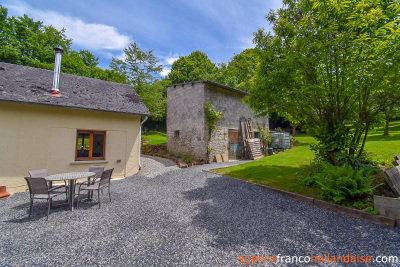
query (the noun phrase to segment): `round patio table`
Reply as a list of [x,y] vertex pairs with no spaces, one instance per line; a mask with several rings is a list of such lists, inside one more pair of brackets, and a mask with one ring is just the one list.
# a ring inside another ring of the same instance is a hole
[[64,173],[51,175],[44,178],[48,181],[68,181],[69,189],[69,197],[68,201],[70,208],[70,210],[73,210],[73,205],[75,194],[75,183],[77,179],[88,177],[95,175],[95,173],[93,172],[71,172],[67,173]]

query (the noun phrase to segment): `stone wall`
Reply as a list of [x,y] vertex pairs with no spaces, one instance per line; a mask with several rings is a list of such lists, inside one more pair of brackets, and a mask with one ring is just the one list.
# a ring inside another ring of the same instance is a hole
[[[198,158],[205,159],[207,151],[207,142],[205,132],[204,105],[204,83],[188,83],[169,86],[167,90],[167,148],[170,153],[185,155],[189,155],[196,159]],[[179,136],[176,136],[177,131],[179,131]]]
[[[168,87],[167,120],[167,147],[169,152],[174,153],[179,153],[183,155],[190,155],[195,158],[206,159],[207,153],[207,145],[212,148],[209,160],[214,160],[215,154],[220,154],[225,153],[229,150],[228,141],[228,133],[229,129],[240,130],[240,117],[252,118],[253,126],[253,130],[257,130],[257,123],[268,126],[268,118],[255,118],[253,111],[242,101],[246,94],[227,87],[206,81],[174,85]],[[204,104],[208,102],[217,112],[223,112],[224,116],[217,122],[217,129],[213,132],[210,141],[209,138],[208,127],[205,122]],[[179,130],[179,137],[175,134]]]
[[254,112],[249,108],[247,104],[243,103],[244,93],[233,91],[224,87],[219,86],[212,84],[206,84],[206,88],[205,101],[210,103],[216,111],[226,114],[217,122],[217,130],[213,133],[209,144],[213,149],[212,153],[210,153],[210,159],[213,160],[216,154],[220,154],[228,152],[229,147],[228,133],[229,129],[233,129],[240,130],[240,118],[243,117],[252,119],[252,123],[253,131],[258,131],[258,124],[268,126],[268,117],[256,118]]

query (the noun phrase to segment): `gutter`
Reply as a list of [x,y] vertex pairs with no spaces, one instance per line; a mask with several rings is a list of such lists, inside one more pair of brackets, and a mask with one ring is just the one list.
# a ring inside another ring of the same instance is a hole
[[140,127],[139,138],[140,139],[139,142],[140,140],[139,145],[139,170],[143,169],[142,168],[141,163],[141,150],[142,136],[141,138],[142,132],[142,125],[147,121],[148,117],[149,116],[145,116],[144,120],[140,123]]

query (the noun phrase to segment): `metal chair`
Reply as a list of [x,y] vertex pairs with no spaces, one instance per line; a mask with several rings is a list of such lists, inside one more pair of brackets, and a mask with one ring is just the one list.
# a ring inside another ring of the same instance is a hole
[[102,191],[103,189],[108,188],[110,202],[111,202],[111,198],[110,185],[111,178],[114,168],[107,170],[102,173],[100,180],[95,181],[93,184],[86,186],[88,187],[81,188],[83,184],[84,185],[88,185],[84,183],[79,184],[78,195],[77,208],[79,208],[79,204],[80,194],[81,191],[87,191],[91,192],[96,191],[98,192],[98,198],[99,208],[101,208],[101,206],[100,190]]
[[[41,169],[37,170],[29,171],[28,172],[31,178],[44,178],[48,176],[48,173],[46,169]],[[48,186],[53,190],[62,188],[66,188],[66,195],[68,198],[68,187],[66,181],[64,181],[64,185],[58,185],[53,187],[51,181],[46,181],[48,182]]]
[[64,192],[54,191],[57,188],[49,188],[47,181],[43,178],[39,178],[25,177],[25,179],[27,182],[29,190],[30,196],[30,202],[29,217],[31,217],[31,214],[33,206],[33,200],[36,199],[47,199],[48,204],[47,219],[45,220],[49,220],[48,219],[50,208],[50,201],[53,197],[64,194]]
[[[87,181],[81,182],[76,184],[76,186],[86,185],[90,186],[88,185],[94,184],[94,183],[99,177],[100,179],[103,172],[104,172],[105,166],[106,165],[90,165],[89,168],[89,172],[93,172],[96,174],[87,178]],[[93,191],[89,193],[92,195],[88,195],[88,199],[91,199],[93,196]]]
[[103,172],[104,172],[105,166],[106,165],[90,165],[89,168],[89,172],[93,172],[96,173],[96,174],[88,178],[88,182],[91,178],[92,179],[91,182],[95,182],[99,177],[100,179]]

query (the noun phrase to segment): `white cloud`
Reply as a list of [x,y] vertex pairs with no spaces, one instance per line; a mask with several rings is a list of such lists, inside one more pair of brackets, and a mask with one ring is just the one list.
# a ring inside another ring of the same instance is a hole
[[79,18],[61,14],[57,12],[48,10],[42,10],[36,9],[21,1],[18,1],[13,4],[5,5],[9,10],[20,15],[27,14],[35,20],[43,21],[45,25],[51,25],[59,30],[65,28],[67,37],[73,39],[74,45],[90,50],[120,50],[128,46],[130,42],[130,38],[126,35],[119,33],[115,27],[103,24],[91,23],[86,22]]
[[164,67],[162,71],[161,70],[160,75],[164,77],[168,75],[171,71],[171,68],[165,67]]
[[166,58],[166,60],[165,61],[169,64],[167,65],[172,65],[173,63],[179,59],[179,57],[169,57],[171,58]]

